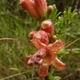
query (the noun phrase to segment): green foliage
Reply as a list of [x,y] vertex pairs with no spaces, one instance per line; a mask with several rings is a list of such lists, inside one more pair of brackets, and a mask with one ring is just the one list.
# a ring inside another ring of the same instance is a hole
[[[34,54],[36,50],[29,40],[28,35],[30,31],[38,29],[40,22],[30,16],[28,13],[24,12],[20,6],[18,1],[14,0],[10,2],[7,0],[1,0],[0,3],[0,38],[0,80],[42,80],[37,75],[38,68],[36,66],[36,69],[33,69],[27,66],[26,67],[25,56],[27,55]],[[60,15],[61,12],[58,12],[58,11],[55,5],[53,5],[53,9],[54,8],[49,18],[50,19],[53,21],[55,29],[55,34],[57,37],[65,42],[66,48],[65,50],[60,51],[58,55],[61,60],[65,62],[67,66],[66,70],[62,71],[58,71],[52,67],[49,73],[49,80],[61,80],[59,79],[68,80],[79,80],[80,78],[80,77],[77,72],[79,72],[80,73],[80,54],[80,21],[79,16],[76,9],[72,11],[71,12],[71,7],[69,7]],[[65,78],[69,73],[74,73],[72,76]]]
[[[70,30],[71,32],[71,27],[70,26],[74,27],[72,25],[74,21],[74,17],[75,18],[77,14],[75,10],[72,12],[71,11],[71,6],[69,9],[64,11],[62,16],[58,17],[58,19],[55,25],[56,26],[58,26],[54,29],[56,29],[56,33],[64,34],[59,37],[63,37],[64,38],[67,32],[68,33]],[[62,29],[62,30],[61,31],[61,29]]]

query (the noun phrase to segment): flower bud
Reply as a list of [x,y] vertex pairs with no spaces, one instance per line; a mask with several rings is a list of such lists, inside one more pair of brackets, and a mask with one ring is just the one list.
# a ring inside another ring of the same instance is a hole
[[51,20],[44,20],[41,24],[41,29],[48,33],[50,38],[54,37],[53,36],[54,30],[54,26]]
[[38,19],[40,17],[37,11],[36,12],[36,7],[34,1],[35,0],[20,0],[20,4],[24,10],[27,10],[25,11],[29,12],[29,14]]
[[30,40],[31,39],[37,39],[41,41],[43,43],[47,45],[49,42],[48,34],[44,31],[42,30],[38,30],[40,31],[33,31],[29,33]]
[[44,15],[47,11],[47,4],[46,0],[35,0],[35,2],[36,8],[40,16]]
[[38,73],[40,77],[44,78],[45,77],[48,75],[48,66],[44,65],[43,65],[41,66],[40,67]]
[[47,9],[48,16],[49,15],[51,14],[53,10],[53,6],[51,5],[49,5]]

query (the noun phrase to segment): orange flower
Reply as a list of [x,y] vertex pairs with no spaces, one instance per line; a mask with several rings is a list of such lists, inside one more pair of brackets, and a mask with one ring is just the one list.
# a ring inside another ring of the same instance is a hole
[[40,17],[37,11],[36,12],[36,7],[34,1],[35,0],[20,0],[20,4],[22,7],[24,9],[29,12],[29,14],[38,19]]
[[52,65],[53,66],[60,70],[64,70],[65,68],[65,64],[58,59],[57,57],[57,53],[59,50],[64,48],[65,47],[63,42],[61,40],[57,40],[53,43],[48,45],[46,45],[41,42],[39,41],[41,40],[33,39],[32,41],[34,45],[38,48],[38,52],[35,52],[37,53],[33,55],[28,61],[28,62],[30,65],[32,61],[33,62],[35,66],[35,62],[36,63],[40,66],[38,74],[40,75],[38,76],[45,77],[48,75],[48,67]]
[[54,27],[53,22],[49,19],[50,20],[46,20],[42,21],[41,26],[41,30],[43,30],[49,34],[50,38],[52,38],[54,33]]

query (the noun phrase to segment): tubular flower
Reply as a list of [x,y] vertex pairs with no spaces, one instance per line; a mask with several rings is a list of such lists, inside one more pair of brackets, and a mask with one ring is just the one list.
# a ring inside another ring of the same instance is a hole
[[43,30],[49,34],[50,38],[52,38],[54,33],[54,26],[52,21],[50,20],[44,20],[43,22],[42,20],[41,26],[41,30]]
[[33,31],[29,33],[29,37],[31,40],[36,39],[40,40],[41,42],[47,45],[48,45],[49,41],[49,39],[48,35],[45,31],[41,30],[37,31]]
[[27,10],[25,11],[29,12],[29,14],[38,19],[40,17],[37,11],[36,12],[36,8],[34,0],[20,0],[20,4],[24,10]]
[[35,2],[36,8],[40,16],[41,16],[47,12],[47,4],[46,0],[34,0]]
[[58,59],[57,57],[57,53],[59,50],[64,48],[65,47],[63,42],[61,40],[57,40],[53,43],[48,45],[46,45],[42,43],[38,40],[34,39],[34,44],[38,49],[38,50],[33,56],[29,58],[28,63],[30,64],[34,63],[34,66],[36,62],[40,67],[39,66],[39,70],[38,73],[40,77],[46,77],[48,74],[48,69],[50,65],[51,67],[51,65],[60,70],[64,70],[65,68],[65,64]]

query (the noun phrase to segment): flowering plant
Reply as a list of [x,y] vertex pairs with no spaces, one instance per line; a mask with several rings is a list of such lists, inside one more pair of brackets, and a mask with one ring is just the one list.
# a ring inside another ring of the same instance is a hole
[[[20,0],[20,2],[21,6],[35,18],[39,20],[39,19],[45,15],[45,21],[44,19],[40,19],[42,20],[40,24],[40,30],[36,31],[38,30],[32,31],[30,32],[29,35],[30,40],[37,49],[38,50],[35,54],[28,56],[26,56],[26,61],[28,66],[35,66],[35,65],[39,66],[39,70],[38,73],[40,77],[46,77],[48,74],[48,70],[49,66],[53,66],[60,70],[64,70],[65,68],[65,63],[61,62],[58,58],[57,55],[58,51],[65,48],[65,46],[64,42],[63,42],[59,39],[54,39],[54,25],[51,19],[46,19],[47,16],[50,15],[52,8],[53,10],[52,6],[47,7],[47,3],[46,0]],[[53,42],[50,42],[50,40],[53,40]]]

